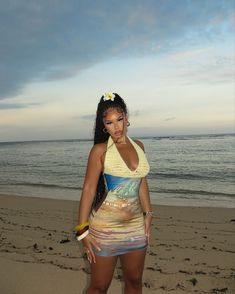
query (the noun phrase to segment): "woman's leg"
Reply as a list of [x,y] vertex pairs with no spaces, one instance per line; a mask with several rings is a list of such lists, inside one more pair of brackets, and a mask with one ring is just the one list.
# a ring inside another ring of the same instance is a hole
[[89,288],[87,290],[86,294],[106,294],[110,284],[112,280],[113,275],[117,261],[118,256],[97,256],[96,254],[96,263],[92,263],[91,266],[91,280]]
[[120,258],[122,268],[123,272],[123,276],[125,284],[124,293],[127,294],[142,294],[142,278],[144,267],[145,257],[146,253],[146,249],[142,249],[144,250],[137,250],[121,255]]

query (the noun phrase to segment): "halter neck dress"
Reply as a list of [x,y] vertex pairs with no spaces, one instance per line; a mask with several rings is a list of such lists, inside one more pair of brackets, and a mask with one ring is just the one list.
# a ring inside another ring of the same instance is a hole
[[142,178],[148,174],[150,167],[144,152],[141,147],[128,136],[127,137],[136,151],[138,156],[138,165],[135,170],[131,170],[127,165],[121,156],[111,136],[110,136],[107,143],[107,149],[104,161],[104,169],[103,173],[107,194],[105,199],[97,211],[92,211],[89,218],[89,231],[101,249],[101,251],[94,249],[95,254],[101,256],[112,256],[124,254],[133,250],[143,249],[147,247],[147,241],[144,229],[144,220],[139,197],[139,188]]

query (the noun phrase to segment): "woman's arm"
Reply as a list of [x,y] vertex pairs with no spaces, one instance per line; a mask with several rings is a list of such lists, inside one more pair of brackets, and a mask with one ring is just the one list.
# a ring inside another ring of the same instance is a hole
[[[152,208],[150,200],[148,185],[146,176],[143,178],[142,178],[139,191],[140,202],[142,207],[142,211],[145,212],[152,212]],[[152,214],[150,213],[149,215],[149,213],[144,216],[145,230],[145,234],[147,238],[147,243],[150,244],[150,235],[152,219]]]
[[102,171],[102,165],[101,158],[104,152],[104,144],[95,144],[92,148],[89,155],[88,160],[86,172],[83,185],[82,192],[80,200],[79,210],[78,223],[81,224],[87,222],[91,209],[92,204],[95,196],[96,190],[97,185],[100,174]]
[[[152,211],[151,203],[150,200],[148,184],[147,179],[145,176],[144,178],[142,178],[139,191],[139,195],[142,208],[143,212]],[[143,150],[145,153],[144,145],[141,141],[137,140],[136,141],[136,142]]]
[[[147,177],[143,177],[140,184],[139,192],[139,196],[142,209],[143,212],[152,212],[152,208],[150,199],[149,190],[148,186]],[[145,220],[145,233],[148,240],[148,245],[150,241],[150,233],[152,218],[152,213],[145,215],[144,222]],[[135,142],[143,149],[144,152],[144,146],[142,142],[138,140],[138,141]]]
[[[92,148],[89,155],[88,160],[86,172],[80,201],[79,208],[78,224],[82,224],[88,221],[89,216],[91,211],[91,207],[95,196],[97,184],[99,179],[100,174],[102,171],[102,158],[104,151],[105,146],[102,142],[101,144],[95,144]],[[89,262],[96,262],[95,255],[93,249],[95,246],[99,251],[100,249],[93,237],[89,234],[82,239],[83,246],[86,248]]]
[[142,178],[139,191],[139,196],[143,212],[152,211],[152,208],[150,198],[148,185],[147,178],[145,177],[143,178]]

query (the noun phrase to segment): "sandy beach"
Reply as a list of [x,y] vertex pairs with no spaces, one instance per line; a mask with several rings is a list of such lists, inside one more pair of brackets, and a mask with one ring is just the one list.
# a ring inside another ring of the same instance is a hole
[[[74,227],[77,223],[78,201],[55,200],[51,199],[0,195],[0,221],[1,225],[0,248],[0,282],[2,294],[83,294],[89,279],[89,264],[84,257],[81,246],[75,239],[72,232]],[[155,205],[154,209],[156,216],[153,221],[152,230],[151,245],[148,249],[143,280],[143,293],[222,293],[231,294],[235,292],[235,209],[222,208],[166,206]],[[118,263],[113,280],[108,293],[113,294],[123,293],[122,274]]]

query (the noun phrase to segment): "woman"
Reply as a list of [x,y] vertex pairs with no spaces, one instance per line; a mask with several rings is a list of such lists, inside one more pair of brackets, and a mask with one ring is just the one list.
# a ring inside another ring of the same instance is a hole
[[94,145],[90,151],[79,208],[79,223],[76,227],[77,239],[82,242],[91,266],[91,280],[86,294],[101,293],[106,293],[112,280],[118,256],[120,258],[125,286],[125,294],[142,293],[142,277],[146,252],[149,241],[152,212],[146,175],[149,171],[149,165],[145,156],[143,142],[132,140],[127,134],[127,128],[130,124],[128,120],[127,108],[123,99],[117,93],[107,93],[101,97],[98,105],[94,133]]

